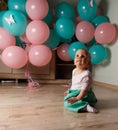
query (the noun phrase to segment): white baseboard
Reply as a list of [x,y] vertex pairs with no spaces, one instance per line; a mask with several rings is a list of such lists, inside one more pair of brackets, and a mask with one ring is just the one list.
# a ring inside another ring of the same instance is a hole
[[100,86],[100,87],[104,87],[116,90],[118,90],[118,85],[114,85],[102,82],[94,81],[93,80],[93,85]]

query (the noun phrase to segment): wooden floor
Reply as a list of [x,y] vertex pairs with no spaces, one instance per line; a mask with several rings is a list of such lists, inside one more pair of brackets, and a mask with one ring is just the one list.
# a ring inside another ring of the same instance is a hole
[[9,84],[5,83],[0,85],[0,130],[118,130],[118,91],[100,87],[96,86],[92,86],[98,99],[98,103],[96,107],[101,111],[97,114],[89,113],[75,113],[65,110],[64,111],[63,102],[63,92],[64,92],[66,88],[62,87],[58,84],[54,84],[46,85],[42,84],[40,88],[36,90],[33,90],[29,92],[27,90],[27,84],[21,84],[15,85],[15,83]]

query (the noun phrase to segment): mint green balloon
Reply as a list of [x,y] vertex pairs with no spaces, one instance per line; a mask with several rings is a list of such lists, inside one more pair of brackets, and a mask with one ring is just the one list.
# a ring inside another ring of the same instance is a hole
[[84,49],[87,50],[87,49],[84,43],[78,42],[79,41],[71,43],[68,49],[68,54],[71,59],[74,60],[75,55],[76,51],[80,49]]
[[25,9],[26,3],[27,0],[8,0],[8,9],[11,10],[21,11],[25,16],[27,16],[26,7]]
[[45,45],[52,49],[56,48],[59,44],[61,39],[59,35],[58,35],[54,29],[51,29],[50,31],[50,35],[48,39],[45,43]]
[[91,21],[94,26],[95,27],[96,27],[101,24],[107,22],[109,22],[109,19],[105,16],[97,16]]
[[67,2],[61,2],[56,6],[55,13],[56,17],[59,18],[63,17],[66,18],[70,18],[70,19],[74,20],[75,14],[75,12],[73,6]]
[[89,52],[91,56],[91,60],[92,64],[101,64],[107,56],[106,52],[107,52],[105,47],[101,45],[93,45],[89,50]]
[[63,38],[68,39],[72,38],[75,32],[75,26],[74,22],[70,19],[66,18],[60,18],[56,21],[55,28],[56,30],[58,35]]
[[90,21],[96,16],[98,7],[97,6],[96,2],[94,1],[96,0],[79,0],[77,5],[77,9],[78,13],[82,20],[85,20]]
[[20,11],[13,10],[9,10],[5,12],[3,16],[2,23],[3,23],[3,27],[10,33],[15,36],[20,36],[25,33],[26,28],[28,23],[27,20],[26,16]]
[[42,20],[48,24],[50,24],[51,23],[53,19],[53,15],[51,10],[49,8],[48,13],[44,19]]

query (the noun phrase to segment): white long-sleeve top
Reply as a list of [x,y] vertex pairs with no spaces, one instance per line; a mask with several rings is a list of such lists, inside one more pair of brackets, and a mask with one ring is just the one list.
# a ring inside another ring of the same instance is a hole
[[88,70],[86,70],[81,73],[77,75],[74,75],[75,70],[76,72],[76,67],[72,72],[72,84],[70,89],[73,90],[87,90],[88,91],[91,87],[92,80],[91,77],[91,72]]

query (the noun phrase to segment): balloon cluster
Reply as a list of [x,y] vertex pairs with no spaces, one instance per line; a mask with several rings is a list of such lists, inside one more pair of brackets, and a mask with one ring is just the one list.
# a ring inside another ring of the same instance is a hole
[[61,60],[66,61],[70,61],[74,59],[75,54],[77,50],[82,48],[87,49],[91,55],[93,64],[101,64],[104,60],[108,58],[108,51],[104,45],[109,44],[114,40],[116,33],[115,27],[110,23],[108,18],[103,15],[98,13],[99,8],[95,0],[80,0],[77,4],[77,15],[73,6],[67,2],[61,2],[57,4],[56,8],[52,11],[49,7],[48,0],[8,0],[8,9],[0,12],[0,50],[2,50],[1,57],[2,62],[9,67],[18,69],[24,66],[29,62],[35,66],[42,66],[46,65],[51,61],[52,55],[52,50],[56,50],[58,56]]
[[8,0],[8,9],[0,12],[0,21],[0,50],[2,51],[1,55],[1,59],[4,64],[11,68],[19,69],[26,65],[29,61],[32,65],[37,66],[42,66],[47,65],[50,61],[52,57],[52,52],[50,48],[43,44],[48,38],[50,34],[50,30],[48,25],[47,24],[43,19],[45,18],[48,13],[49,9],[49,6],[47,0],[14,0]]
[[[116,31],[114,25],[110,23],[110,22],[107,16],[104,16],[102,11],[99,10],[101,9],[98,5],[95,0],[79,0],[77,4],[77,15],[75,15],[74,10],[70,4],[66,2],[62,2],[58,4],[55,10],[55,13],[57,18],[56,25],[56,29],[59,36],[65,39],[71,39],[71,43],[69,43],[69,46],[67,46],[67,43],[69,42],[64,43],[57,48],[57,52],[58,57],[66,62],[68,58],[68,60],[69,62],[68,55],[72,61],[73,60],[76,52],[79,49],[84,49],[88,50],[91,56],[92,64],[100,64],[109,59],[109,54],[108,56],[109,50],[105,46],[111,43],[112,43],[115,38],[116,34]],[[64,53],[63,55],[59,53],[58,52],[62,52]],[[66,48],[64,46],[68,47],[68,48],[64,49]],[[68,12],[70,11],[71,13]],[[74,41],[73,39],[74,36]]]

